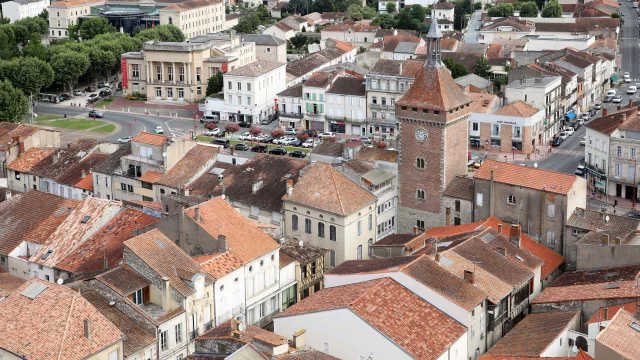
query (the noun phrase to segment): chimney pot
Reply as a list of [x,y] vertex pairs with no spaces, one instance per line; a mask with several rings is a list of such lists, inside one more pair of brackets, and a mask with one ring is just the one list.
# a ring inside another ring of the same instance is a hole
[[84,321],[84,334],[85,338],[91,340],[91,333],[90,324],[90,320],[89,318],[85,318]]
[[302,347],[306,346],[306,330],[302,329],[293,334],[293,347],[296,349],[302,348]]
[[163,311],[167,312],[170,311],[171,296],[170,287],[170,279],[167,277],[162,277],[162,307]]
[[71,143],[67,143],[67,148],[70,149],[71,147]]
[[502,224],[498,224],[498,231],[501,235],[502,233]]
[[194,214],[195,220],[196,222],[200,222],[200,211],[199,207],[196,207],[195,210]]
[[286,181],[286,187],[287,187],[286,191],[288,196],[292,196],[293,190],[293,180],[290,179]]
[[628,103],[628,107],[631,108],[632,108],[633,104],[632,98],[630,98]]
[[438,265],[440,262],[440,253],[436,253],[435,256],[435,261]]
[[68,207],[67,211],[68,209],[68,214],[71,215],[73,211],[73,208],[72,207]]
[[517,225],[512,225],[510,231],[510,239],[513,244],[519,247],[521,247],[521,229],[520,224],[515,224]]
[[464,280],[468,282],[469,284],[474,285],[474,275],[473,271],[469,270],[464,270],[464,275],[463,273]]
[[603,110],[602,115],[603,117],[608,115],[608,111],[607,108],[603,108],[602,112]]
[[83,169],[81,172],[81,178],[85,179],[84,178],[86,177],[86,171]]
[[226,252],[228,249],[228,242],[225,235],[220,234],[219,236],[218,234],[218,252]]
[[413,234],[416,235],[418,235],[419,230],[417,226],[414,226],[413,230]]
[[20,156],[25,153],[24,137],[20,136],[19,138],[18,136],[19,150],[18,156]]
[[5,200],[9,200],[10,199],[12,195],[11,191],[7,190],[5,194]]

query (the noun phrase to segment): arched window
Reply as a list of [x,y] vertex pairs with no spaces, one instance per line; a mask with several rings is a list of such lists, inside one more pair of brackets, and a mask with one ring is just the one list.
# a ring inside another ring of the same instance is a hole
[[296,215],[292,215],[292,230],[298,230],[298,216]]
[[310,234],[312,233],[312,229],[311,220],[309,219],[305,219],[305,233]]
[[373,239],[369,239],[368,242],[368,255],[370,259],[372,256],[372,249],[371,247],[373,243]]
[[425,167],[425,162],[424,158],[419,157],[417,158],[416,159],[416,167],[420,169],[424,169]]
[[516,200],[515,196],[511,195],[510,194],[507,200],[507,203],[510,204],[516,204]]
[[368,219],[368,231],[371,231],[373,229],[373,225],[372,214],[369,214]]
[[172,17],[169,17],[168,19],[168,23],[171,24],[172,24]]
[[330,241],[336,241],[336,227],[334,225],[330,225]]
[[416,195],[417,199],[421,199],[421,200],[425,199],[425,191],[421,189],[418,189],[416,193]]
[[330,259],[329,263],[330,267],[335,267],[336,265],[336,254],[334,250],[330,250]]
[[318,237],[323,238],[325,237],[325,230],[324,223],[320,222],[318,224]]
[[357,260],[362,260],[362,245],[358,245],[357,250]]

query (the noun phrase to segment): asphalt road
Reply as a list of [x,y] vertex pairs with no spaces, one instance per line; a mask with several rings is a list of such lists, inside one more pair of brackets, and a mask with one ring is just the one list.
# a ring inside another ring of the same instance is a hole
[[481,25],[480,20],[481,14],[481,10],[477,10],[471,15],[471,19],[467,27],[467,30],[464,36],[464,43],[474,44],[478,44],[478,31],[476,30],[476,26]]
[[632,6],[633,3],[625,0],[621,0],[620,10],[622,13],[624,22],[622,26],[622,31],[620,36],[622,40],[620,47],[623,55],[622,64],[621,75],[625,72],[629,72],[633,83],[640,82],[640,71],[639,36],[639,17],[636,11]]

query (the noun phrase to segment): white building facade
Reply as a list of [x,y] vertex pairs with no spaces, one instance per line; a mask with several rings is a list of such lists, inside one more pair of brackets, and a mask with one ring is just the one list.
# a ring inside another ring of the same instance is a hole
[[3,17],[8,18],[12,23],[19,20],[29,17],[36,17],[44,10],[49,6],[49,0],[13,0],[2,3],[2,11]]

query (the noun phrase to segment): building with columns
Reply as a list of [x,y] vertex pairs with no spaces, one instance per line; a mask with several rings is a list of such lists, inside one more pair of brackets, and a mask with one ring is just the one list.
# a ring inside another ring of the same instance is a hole
[[121,60],[124,94],[143,93],[151,100],[184,101],[195,101],[205,96],[208,78],[220,71],[225,72],[230,71],[248,64],[256,60],[255,42],[241,42],[241,36],[233,34],[213,33],[194,37],[187,42],[175,43],[155,41],[144,42],[142,51],[122,54]]
[[399,156],[399,226],[398,233],[407,233],[415,227],[423,229],[444,225],[446,213],[443,197],[443,193],[448,184],[458,176],[467,173],[468,144],[470,107],[471,101],[454,81],[441,59],[441,44],[442,34],[438,28],[438,21],[434,17],[427,35],[427,59],[423,67],[417,74],[413,83],[404,96],[396,102],[395,111],[400,127]]

